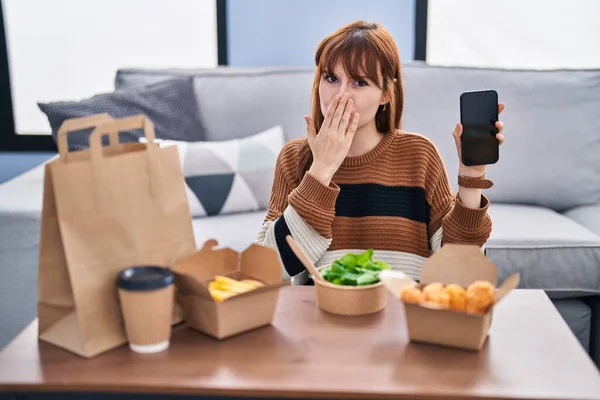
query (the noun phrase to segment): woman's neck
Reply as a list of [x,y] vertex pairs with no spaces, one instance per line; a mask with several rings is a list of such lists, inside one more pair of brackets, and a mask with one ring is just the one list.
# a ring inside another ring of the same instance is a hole
[[377,131],[375,120],[368,124],[356,130],[350,149],[346,157],[355,157],[363,155],[375,148],[384,137],[385,135]]

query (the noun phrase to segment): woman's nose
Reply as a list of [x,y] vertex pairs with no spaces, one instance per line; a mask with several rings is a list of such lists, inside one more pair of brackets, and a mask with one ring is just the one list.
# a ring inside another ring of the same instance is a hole
[[351,84],[352,83],[348,82],[342,81],[340,85],[338,94],[342,96],[345,92],[346,93],[350,94],[349,91]]
[[338,94],[341,96],[344,96],[342,95],[347,94],[349,98],[350,100],[351,98],[354,102],[353,98],[353,94],[348,90],[341,89]]

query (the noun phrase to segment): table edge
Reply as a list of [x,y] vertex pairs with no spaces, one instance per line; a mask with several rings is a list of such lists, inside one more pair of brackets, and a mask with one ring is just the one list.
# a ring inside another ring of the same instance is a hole
[[206,388],[174,387],[163,386],[145,387],[93,385],[55,385],[1,384],[0,393],[18,394],[37,393],[68,393],[72,394],[81,393],[89,394],[93,393],[100,394],[162,395],[166,396],[176,395],[215,396],[233,397],[306,399],[307,398],[340,399],[387,399],[438,400],[513,400],[517,399],[526,400],[598,400],[600,397],[539,397],[526,397],[474,395],[464,396],[464,394],[422,393],[413,392],[407,393],[374,393],[369,391],[359,392],[334,392],[314,390],[279,390],[257,389],[228,389]]

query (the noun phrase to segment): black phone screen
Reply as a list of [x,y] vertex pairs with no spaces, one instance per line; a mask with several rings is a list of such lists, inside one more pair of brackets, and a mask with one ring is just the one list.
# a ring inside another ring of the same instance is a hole
[[460,105],[461,123],[463,127],[463,132],[461,138],[461,150],[463,163],[468,166],[493,164],[497,162],[499,157],[498,145],[498,141],[495,136],[498,131],[494,123],[498,121],[498,96],[496,91],[492,90],[464,92],[460,98]]

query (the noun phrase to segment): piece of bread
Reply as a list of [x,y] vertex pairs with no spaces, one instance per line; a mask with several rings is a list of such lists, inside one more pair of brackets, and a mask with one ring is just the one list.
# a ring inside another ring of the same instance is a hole
[[483,314],[485,313],[494,300],[495,288],[489,281],[474,281],[467,289],[467,307],[466,311],[470,313]]
[[424,295],[422,291],[418,287],[408,285],[410,286],[404,286],[401,290],[401,298],[404,303],[418,304],[425,300],[424,299]]
[[450,304],[449,308],[458,311],[462,311],[462,312],[466,311],[467,305],[467,294],[466,290],[462,287],[458,285],[454,284],[449,284],[443,289],[450,297]]

